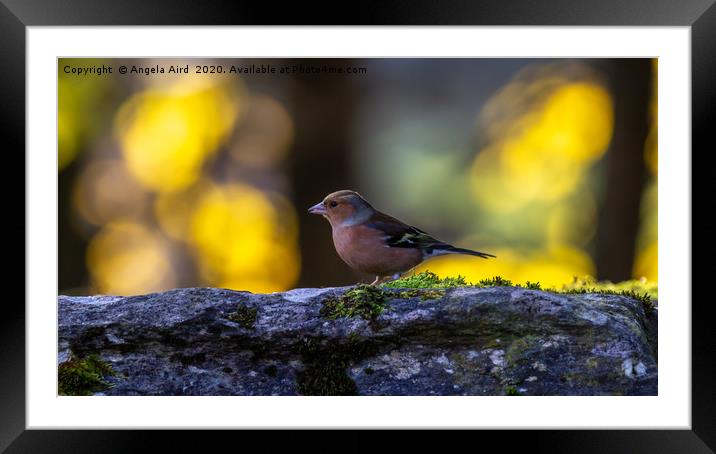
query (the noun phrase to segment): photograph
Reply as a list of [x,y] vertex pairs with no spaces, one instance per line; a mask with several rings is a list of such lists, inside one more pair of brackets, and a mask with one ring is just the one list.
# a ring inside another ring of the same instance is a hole
[[[24,298],[7,298],[1,321],[0,452],[130,452],[156,445],[193,453],[241,436],[242,446],[356,452],[388,447],[372,437],[394,431],[397,451],[426,449],[425,437],[461,434],[474,446],[520,445],[537,452],[714,453],[713,333],[708,300],[694,294],[693,235],[694,198],[704,196],[692,158],[713,149],[716,0],[579,2],[570,5],[522,1],[382,3],[327,11],[328,19],[303,6],[234,2],[211,3],[1,0],[3,147],[25,164],[6,166],[7,179],[24,171],[24,199],[7,192],[5,215],[25,228]],[[334,432],[338,442],[310,442],[316,431]],[[11,205],[24,200],[24,218]],[[266,432],[291,430],[287,438]]]
[[[659,396],[658,337],[658,216],[659,58],[436,58],[432,57],[330,58],[120,58],[57,57],[57,396]],[[664,308],[684,302],[665,299]]]

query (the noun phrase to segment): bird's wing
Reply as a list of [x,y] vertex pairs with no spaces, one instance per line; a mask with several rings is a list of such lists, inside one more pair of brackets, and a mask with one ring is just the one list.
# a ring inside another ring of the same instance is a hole
[[425,232],[417,228],[406,224],[401,221],[383,213],[377,211],[366,221],[365,226],[378,230],[384,234],[384,240],[387,247],[419,249],[426,257],[436,255],[456,253],[459,254],[467,254],[477,256],[484,258],[495,257],[494,255],[462,248],[458,248],[442,241],[436,239]]
[[425,232],[415,227],[406,224],[388,215],[376,211],[368,220],[365,225],[368,227],[381,231],[385,236],[385,242],[388,247],[408,248],[412,248],[425,250],[451,246],[432,237]]

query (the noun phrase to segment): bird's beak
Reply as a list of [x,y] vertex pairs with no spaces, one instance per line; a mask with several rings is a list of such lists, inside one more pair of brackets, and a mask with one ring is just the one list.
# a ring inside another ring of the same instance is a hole
[[326,215],[328,213],[327,212],[324,205],[323,206],[323,202],[320,202],[315,205],[309,208],[308,212],[312,214],[322,215]]

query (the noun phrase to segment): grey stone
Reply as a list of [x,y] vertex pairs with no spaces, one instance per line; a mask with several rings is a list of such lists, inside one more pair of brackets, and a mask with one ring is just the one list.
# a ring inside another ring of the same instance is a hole
[[[656,312],[646,315],[640,302],[622,296],[595,294],[560,294],[510,287],[448,289],[440,299],[400,298],[396,289],[382,314],[372,321],[359,318],[327,319],[319,313],[325,298],[342,294],[347,288],[298,289],[283,293],[257,294],[210,288],[186,288],[139,296],[59,297],[59,363],[70,358],[70,352],[79,357],[95,354],[112,365],[117,375],[106,379],[114,385],[101,395],[283,395],[310,394],[407,395],[616,395],[657,395]],[[257,310],[255,322],[242,323],[229,317],[240,306]]]

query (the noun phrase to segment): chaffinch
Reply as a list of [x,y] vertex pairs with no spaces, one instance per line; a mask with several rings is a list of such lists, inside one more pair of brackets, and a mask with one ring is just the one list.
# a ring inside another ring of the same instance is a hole
[[309,213],[321,215],[331,223],[334,246],[341,259],[353,269],[377,276],[372,286],[389,276],[396,278],[428,258],[446,254],[466,254],[486,258],[495,256],[490,254],[456,247],[436,239],[419,229],[406,224],[375,209],[357,192],[349,190],[341,190],[328,195],[320,202],[310,208]]

